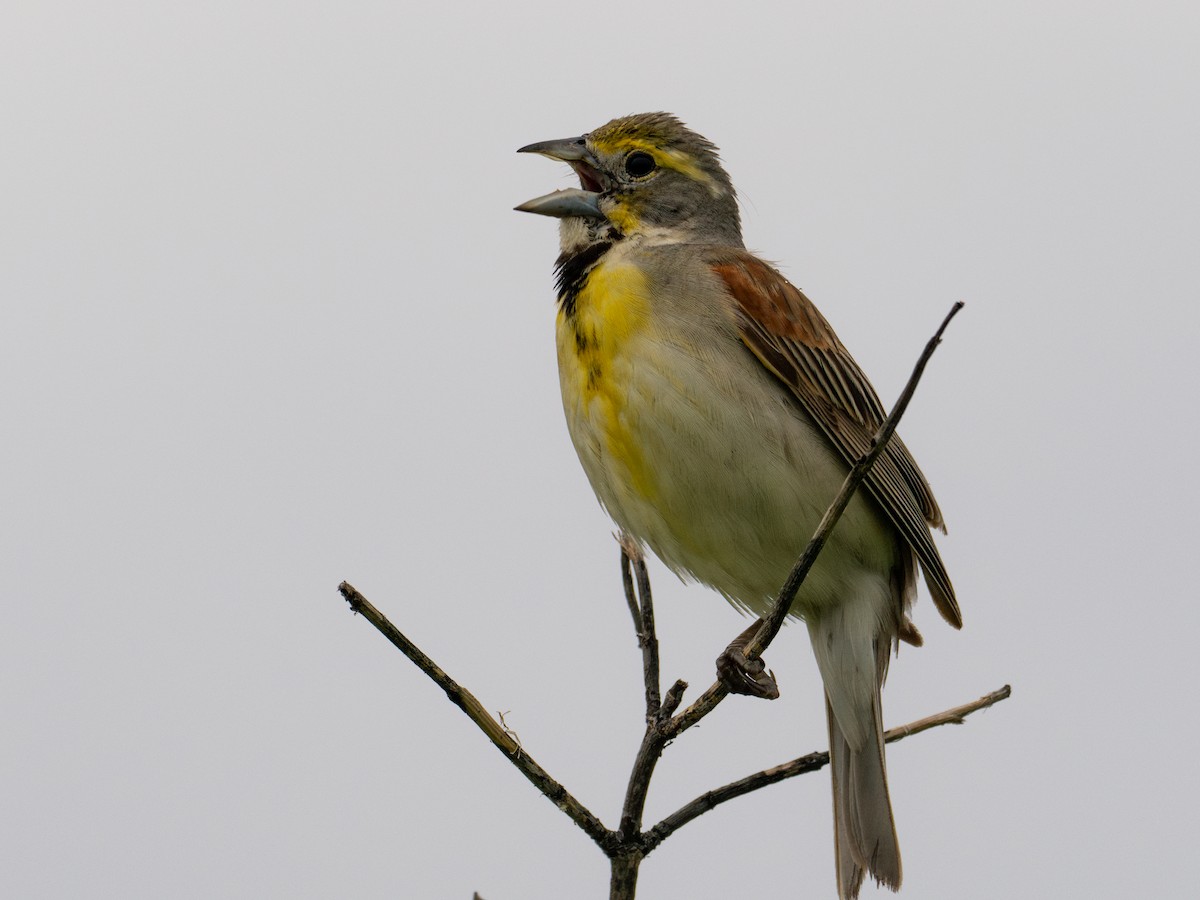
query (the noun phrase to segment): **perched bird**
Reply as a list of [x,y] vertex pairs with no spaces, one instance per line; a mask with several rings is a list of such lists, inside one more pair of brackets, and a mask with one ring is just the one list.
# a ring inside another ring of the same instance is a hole
[[[520,148],[570,164],[582,184],[527,201],[516,209],[560,218],[560,254],[557,260],[557,349],[563,403],[571,439],[599,501],[624,532],[650,548],[674,573],[709,585],[742,609],[765,615],[852,464],[866,452],[886,413],[867,378],[811,301],[770,265],[744,248],[735,191],[713,144],[667,113],[621,117],[585,135]],[[962,627],[955,595],[929,529],[945,526],[929,486],[903,443],[895,437],[846,511],[793,603],[791,614],[805,621],[824,684],[830,741],[838,891],[841,898],[856,898],[865,872],[894,890],[902,883],[901,861],[887,786],[880,695],[891,651],[900,638],[919,645],[921,638],[907,616],[915,595],[918,562],[939,613],[954,627]]]

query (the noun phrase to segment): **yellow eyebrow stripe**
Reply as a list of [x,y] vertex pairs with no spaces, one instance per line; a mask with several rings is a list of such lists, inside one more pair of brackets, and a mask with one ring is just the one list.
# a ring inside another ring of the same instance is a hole
[[597,149],[607,154],[640,150],[651,155],[659,166],[679,172],[690,179],[706,185],[715,197],[723,192],[719,184],[706,172],[701,168],[689,154],[667,147],[663,147],[649,140],[625,136],[614,139],[597,139],[593,137]]

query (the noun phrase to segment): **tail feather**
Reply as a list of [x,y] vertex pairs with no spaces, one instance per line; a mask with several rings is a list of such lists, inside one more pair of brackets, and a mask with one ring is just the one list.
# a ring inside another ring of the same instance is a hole
[[858,895],[865,873],[869,873],[880,883],[894,890],[899,888],[902,878],[902,865],[888,791],[878,702],[876,698],[875,709],[876,737],[859,751],[852,750],[827,701],[827,714],[830,736],[836,863],[840,900],[852,900]]
[[835,860],[839,899],[844,900],[857,897],[863,880],[864,867],[861,863],[861,854],[856,852],[861,843],[857,836],[850,834],[851,817],[847,809],[847,799],[851,794],[849,783],[850,761],[850,750],[844,735],[838,726],[827,699],[827,717],[829,727],[835,850]]
[[901,859],[888,790],[884,752],[880,690],[886,675],[892,639],[879,632],[879,624],[869,605],[848,603],[830,615],[808,622],[812,643],[825,686],[830,748],[837,879],[840,900],[856,899],[866,873],[895,891],[902,881]]

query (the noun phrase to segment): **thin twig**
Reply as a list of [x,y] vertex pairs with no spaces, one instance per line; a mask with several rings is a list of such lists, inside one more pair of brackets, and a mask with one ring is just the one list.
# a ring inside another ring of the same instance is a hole
[[623,587],[643,657],[643,666],[647,724],[656,721],[661,717],[660,676],[659,650],[656,632],[651,588],[643,554],[639,546],[622,532],[615,536],[621,548],[621,563]]
[[[725,802],[790,778],[818,770],[829,763],[829,751],[819,751],[790,761],[781,765],[766,769],[707,792],[691,801],[647,831],[645,837],[644,852],[648,854],[674,832],[699,816]],[[1011,686],[1005,686],[973,701],[889,730],[884,735],[885,743],[892,743],[938,726],[950,724],[963,724],[968,715],[991,706],[1011,696]]]
[[[800,588],[849,502],[892,436],[914,393],[927,364],[940,342],[944,331],[964,304],[959,300],[952,307],[933,337],[927,343],[894,407],[877,432],[867,453],[852,467],[841,488],[824,515],[816,531],[789,574],[769,615],[756,635],[746,647],[746,657],[752,659],[762,655],[777,635]],[[664,728],[673,737],[694,725],[715,708],[730,692],[721,682],[716,682],[685,710],[673,718]]]
[[643,646],[644,638],[644,630],[629,558],[626,549],[622,545],[621,563],[623,588],[629,610],[634,623],[635,633],[639,642],[639,647]]
[[643,815],[650,782],[666,742],[653,722],[647,725],[646,729],[632,768],[623,805],[618,835],[622,841],[636,841],[640,836]]
[[676,715],[662,727],[668,736],[673,738],[690,728],[706,716],[729,695],[730,691],[723,682],[718,681],[709,686],[701,696],[694,701],[682,712]]
[[640,553],[634,558],[633,564],[637,582],[641,616],[644,632],[644,677],[646,692],[647,722],[656,721],[661,717],[661,707],[660,660],[651,587],[644,555]]
[[894,743],[932,728],[948,724],[965,724],[965,717],[975,712],[989,707],[1011,697],[1011,685],[1004,685],[1003,687],[969,703],[961,705],[910,723],[887,730],[884,736],[885,743]]
[[443,690],[449,699],[463,711],[526,778],[608,853],[613,851],[615,836],[602,822],[529,756],[506,727],[492,717],[474,696],[450,677],[401,632],[358,591],[346,581],[339,584],[339,591],[355,612],[359,613]]
[[[618,831],[621,840],[636,843],[640,835],[643,813],[651,779],[665,743],[660,727],[678,705],[685,685],[677,681],[668,692],[669,711],[661,702],[660,667],[652,596],[644,556],[636,545],[622,542],[622,559],[628,561],[632,555],[633,570],[636,576],[639,601],[639,618],[644,630],[638,637],[642,646],[646,701],[646,725],[643,738],[630,773]],[[624,896],[616,888],[619,869],[635,879],[640,856],[635,860],[613,858],[613,896]]]

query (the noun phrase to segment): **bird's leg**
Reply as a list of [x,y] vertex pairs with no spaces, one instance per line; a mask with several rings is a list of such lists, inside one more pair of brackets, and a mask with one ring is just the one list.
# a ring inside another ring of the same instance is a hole
[[777,699],[780,695],[777,683],[761,658],[749,659],[746,654],[746,648],[764,622],[760,618],[734,639],[717,658],[716,663],[718,680],[727,687],[731,693],[748,695],[768,699]]

